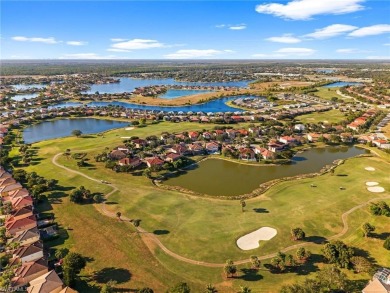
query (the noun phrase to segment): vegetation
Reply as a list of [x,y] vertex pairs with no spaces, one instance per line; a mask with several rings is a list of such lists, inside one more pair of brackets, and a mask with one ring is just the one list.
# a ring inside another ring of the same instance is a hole
[[293,228],[291,231],[291,233],[293,240],[301,240],[305,239],[305,232],[300,228]]
[[334,264],[339,267],[344,268],[348,268],[350,265],[352,256],[354,255],[354,251],[352,247],[347,246],[346,244],[341,241],[334,241],[324,245],[322,251],[325,258],[330,264]]
[[77,276],[84,267],[85,267],[86,263],[85,259],[79,254],[74,252],[71,252],[64,257],[62,266],[64,275],[64,283],[68,286],[73,286],[75,283]]
[[179,283],[172,287],[166,292],[169,293],[190,293],[191,291],[191,290],[187,284],[188,283],[182,282]]
[[362,229],[365,237],[369,237],[372,232],[375,231],[375,227],[369,223],[365,223],[362,225]]
[[233,261],[231,260],[227,260],[225,265],[224,267],[224,271],[227,277],[230,278],[228,277],[232,277],[236,274],[237,270],[237,267],[235,266]]
[[388,236],[385,240],[383,244],[383,246],[386,250],[390,250],[390,236]]

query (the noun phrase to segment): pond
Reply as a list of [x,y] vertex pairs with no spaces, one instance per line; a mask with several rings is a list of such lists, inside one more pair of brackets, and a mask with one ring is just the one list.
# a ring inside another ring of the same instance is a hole
[[362,83],[354,82],[345,82],[341,81],[339,82],[335,82],[324,86],[322,87],[327,88],[342,87],[347,86],[358,86],[362,85]]
[[146,79],[124,78],[120,78],[120,83],[98,84],[93,84],[89,90],[82,93],[93,94],[97,92],[101,94],[110,94],[128,92],[132,92],[135,88],[139,87],[143,87],[157,85],[171,85],[194,86],[216,86],[239,87],[246,87],[251,82],[249,81],[219,82],[179,82],[172,79]]
[[12,96],[11,99],[15,101],[20,101],[32,99],[38,97],[39,94],[35,93],[33,94],[23,94]]
[[35,88],[41,89],[46,87],[48,85],[46,84],[19,84],[15,85],[12,85],[13,88],[17,90],[25,90]]
[[124,122],[107,120],[103,120],[91,118],[76,118],[74,119],[63,119],[51,121],[45,121],[41,123],[30,126],[24,129],[23,134],[23,138],[26,143],[33,143],[44,140],[64,137],[69,136],[73,130],[81,130],[83,134],[88,134],[97,133],[117,128],[125,127],[130,124],[128,122]]
[[159,96],[159,98],[168,99],[173,99],[187,96],[200,94],[203,93],[208,93],[212,91],[206,90],[195,90],[177,89],[168,89],[166,93]]
[[362,154],[368,153],[367,150],[355,147],[328,147],[326,148],[316,148],[310,149],[296,155],[291,164],[274,166],[253,166],[240,164],[233,162],[217,159],[209,159],[202,162],[193,168],[188,170],[185,174],[170,178],[164,182],[164,184],[183,187],[196,192],[217,196],[234,196],[249,193],[259,187],[260,184],[276,179],[317,172],[326,165],[330,164],[337,159],[344,159]]
[[[219,112],[243,112],[243,110],[226,105],[226,102],[239,98],[255,98],[255,96],[232,96],[210,101],[202,104],[198,104],[181,106],[162,106],[142,105],[134,104],[123,102],[116,101],[106,102],[92,102],[85,104],[85,106],[94,107],[105,107],[110,105],[115,106],[123,107],[129,109],[144,110],[148,111],[179,112],[190,112],[190,111],[195,113],[200,112],[206,113],[210,112],[214,113]],[[48,108],[59,108],[63,107],[78,106],[73,104],[62,103],[60,104],[54,105]]]

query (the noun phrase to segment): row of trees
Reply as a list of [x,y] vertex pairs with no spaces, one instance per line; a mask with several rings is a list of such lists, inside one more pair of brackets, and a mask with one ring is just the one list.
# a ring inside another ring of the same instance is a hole
[[76,203],[90,202],[94,202],[99,203],[103,201],[103,197],[102,194],[98,193],[93,193],[89,190],[84,187],[85,186],[81,186],[78,188],[73,190],[70,194],[70,201]]

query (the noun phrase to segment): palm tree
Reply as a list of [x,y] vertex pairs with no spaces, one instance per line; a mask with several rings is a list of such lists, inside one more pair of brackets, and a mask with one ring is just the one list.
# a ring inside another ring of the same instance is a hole
[[204,292],[207,293],[216,293],[218,292],[216,288],[211,284],[208,284]]
[[241,199],[240,204],[241,202],[242,212],[244,212],[244,208],[246,207],[246,203],[243,199],[242,201]]
[[239,292],[242,293],[251,293],[252,292],[250,288],[246,286],[242,287],[241,285],[240,290]]
[[121,219],[121,212],[118,211],[116,214],[117,217],[120,221]]

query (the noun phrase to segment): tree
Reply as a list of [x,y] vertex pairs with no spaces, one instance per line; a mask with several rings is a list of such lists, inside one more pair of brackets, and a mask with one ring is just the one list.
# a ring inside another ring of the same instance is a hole
[[293,228],[292,230],[291,228],[291,233],[293,240],[303,240],[305,237],[305,232],[300,228]]
[[388,250],[390,250],[390,236],[388,236],[385,240],[383,244],[383,247]]
[[365,237],[369,237],[371,233],[371,232],[375,231],[375,227],[369,223],[365,223],[362,225],[362,229]]
[[333,266],[329,266],[324,268],[319,272],[317,276],[317,280],[320,282],[321,288],[328,289],[326,290],[331,291],[333,289],[339,289],[343,290],[345,288],[347,281],[346,275],[340,271],[337,267]]
[[81,191],[78,189],[76,189],[72,191],[70,195],[70,201],[76,203],[81,203],[83,199],[83,195]]
[[151,288],[147,287],[143,287],[145,288],[141,288],[138,292],[139,293],[154,293],[154,292]]
[[303,263],[307,261],[307,259],[309,259],[311,255],[311,252],[302,247],[300,247],[296,252],[296,257],[298,261],[303,262]]
[[80,130],[74,130],[70,133],[73,135],[77,137],[80,137],[82,135],[82,131]]
[[109,281],[101,287],[100,293],[114,293],[115,291],[114,286],[115,286],[117,282],[112,280]]
[[371,272],[372,268],[373,268],[371,262],[370,264],[369,260],[361,256],[354,256],[351,258],[351,262],[355,271],[358,273],[363,272]]
[[341,241],[335,241],[333,242],[326,243],[322,249],[324,256],[328,262],[329,263],[334,264],[342,268],[348,268],[350,264],[351,257],[355,254],[353,248],[349,247]]
[[57,249],[56,249],[55,253],[55,257],[58,259],[63,259],[69,252],[70,251],[66,248],[59,248]]
[[257,256],[251,256],[250,258],[252,266],[252,268],[257,269],[259,269],[261,265],[261,261],[259,260]]
[[116,214],[116,215],[119,221],[120,219],[121,221],[121,214],[122,216],[121,212],[118,211]]
[[244,200],[240,200],[240,202],[242,209],[242,211],[243,213],[246,206],[246,202]]
[[188,285],[184,282],[181,282],[177,284],[169,289],[168,289],[167,293],[190,293],[191,291]]
[[211,284],[208,284],[206,287],[206,288],[204,292],[205,293],[216,293],[218,292],[216,288]]
[[69,252],[63,259],[63,266],[62,264],[64,279],[64,283],[68,286],[72,286],[81,270],[85,267],[86,263],[85,259],[79,254],[74,252]]
[[242,285],[240,288],[240,291],[238,292],[243,293],[251,293],[252,292],[250,288],[246,286],[243,287]]
[[228,277],[233,277],[237,271],[237,269],[232,260],[227,260],[225,265],[224,267],[224,271],[227,277],[230,278]]
[[96,193],[95,195],[94,193],[93,200],[97,203],[101,203],[103,201],[103,197],[102,194],[98,193]]

